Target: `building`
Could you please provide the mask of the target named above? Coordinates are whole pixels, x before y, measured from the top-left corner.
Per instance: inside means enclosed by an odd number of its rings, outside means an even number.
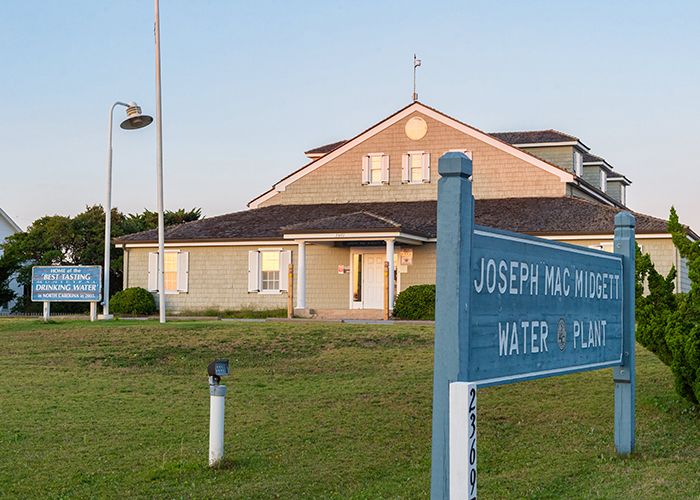
[[[383,263],[388,260],[396,293],[416,284],[435,283],[437,172],[438,159],[447,152],[461,151],[473,160],[473,192],[476,199],[475,223],[572,243],[612,250],[614,215],[626,209],[626,190],[631,182],[601,158],[590,154],[589,148],[577,138],[553,130],[487,134],[416,101],[351,139],[307,151],[310,162],[282,179],[248,204],[251,209],[167,228],[165,236],[166,307],[170,310],[269,308],[286,307],[288,290],[293,290],[298,314],[376,317],[382,307]],[[156,292],[157,234],[155,230],[120,237],[114,242],[124,249],[124,287],[140,286]],[[689,287],[686,270],[666,230],[666,221],[636,213],[638,243],[653,257],[660,272],[667,272],[673,264],[680,269],[677,290]],[[294,263],[293,283],[287,282],[287,264]]]
[[[4,242],[7,237],[17,232],[21,232],[21,230],[13,220],[0,208],[0,245]],[[10,287],[17,295],[22,295],[22,287],[17,284],[15,280],[11,280]],[[0,305],[0,314],[7,313],[14,303],[5,303]],[[0,246],[0,257],[4,251]]]

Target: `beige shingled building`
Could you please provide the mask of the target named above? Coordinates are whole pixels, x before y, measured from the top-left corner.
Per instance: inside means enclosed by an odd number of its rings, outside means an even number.
[[[390,306],[396,294],[412,285],[435,283],[437,172],[438,159],[447,152],[460,151],[472,159],[477,224],[608,250],[612,249],[614,215],[626,209],[626,189],[631,183],[576,138],[553,130],[487,134],[454,119],[416,101],[353,138],[306,152],[311,161],[250,202],[248,210],[166,228],[165,244],[166,306],[168,310],[271,308],[286,307],[288,290],[294,291],[297,315],[378,317],[383,305],[383,263],[388,260],[394,276]],[[124,287],[140,286],[157,293],[157,235],[155,230],[121,237],[115,243],[124,249]],[[679,271],[676,290],[689,290],[687,268],[672,243],[664,220],[636,213],[638,242],[663,274],[674,264]],[[293,283],[288,283],[286,269],[291,262],[295,269]],[[689,238],[698,239],[689,229]]]

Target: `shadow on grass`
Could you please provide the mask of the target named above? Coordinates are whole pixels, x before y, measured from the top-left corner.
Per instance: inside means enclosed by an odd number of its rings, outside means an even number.
[[[258,467],[260,464],[261,460],[256,460],[249,458],[234,458],[224,457],[211,467],[212,470],[223,471],[229,471],[251,469]]]
[[[251,471],[255,469],[260,469],[263,465],[264,460],[257,458],[233,458],[225,457],[210,467],[201,463],[189,462],[177,462],[164,465],[146,474],[147,479],[151,481],[166,481],[175,480],[181,476],[197,475],[201,472],[213,471],[234,472]]]

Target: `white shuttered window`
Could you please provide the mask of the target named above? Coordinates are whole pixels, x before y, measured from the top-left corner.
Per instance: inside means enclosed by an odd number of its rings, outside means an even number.
[[[430,153],[420,151],[418,152],[410,152],[402,156],[402,183],[430,183]]]
[[[370,154],[362,157],[362,183],[367,184],[374,185],[389,184],[389,169],[390,167],[389,156],[379,153],[374,154]]]
[[[262,249],[255,251],[249,251],[248,292],[277,293],[284,291],[288,291],[288,266],[291,261],[291,251],[287,251],[278,249]]]
[[[171,251],[166,251],[164,256],[165,282],[165,293],[188,293],[189,269],[189,252]],[[149,255],[148,278],[148,290],[154,292],[158,292],[158,252],[151,252]]]

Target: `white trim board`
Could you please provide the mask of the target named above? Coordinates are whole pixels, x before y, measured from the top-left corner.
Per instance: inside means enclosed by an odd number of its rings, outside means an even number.
[[[282,245],[289,246],[293,244],[288,241],[278,240],[262,241],[258,240],[244,241],[222,241],[200,242],[193,242],[185,240],[185,241],[170,243],[165,243],[165,247],[173,248],[174,247],[210,247],[233,246],[253,246]],[[123,249],[140,248],[158,248],[158,242],[152,243],[118,243],[117,245]]]
[[[350,233],[330,232],[328,233],[304,233],[285,235],[285,240],[302,240],[306,241],[319,240],[348,241],[355,241],[359,239],[364,240],[381,240],[392,239],[408,241],[427,242],[429,238],[406,234],[399,232],[388,232],[384,233],[380,232],[370,233]]]
[[[570,240],[613,240],[615,235],[611,233],[609,234],[574,235],[556,236],[547,235],[537,236],[544,239],[561,241]],[[636,233],[634,237],[638,240],[645,239],[672,239],[671,235],[667,233],[666,234],[654,233],[650,234]]]
[[[13,229],[17,232],[22,232],[22,230],[9,216],[9,215],[0,208],[0,216],[7,220],[7,221]]]

